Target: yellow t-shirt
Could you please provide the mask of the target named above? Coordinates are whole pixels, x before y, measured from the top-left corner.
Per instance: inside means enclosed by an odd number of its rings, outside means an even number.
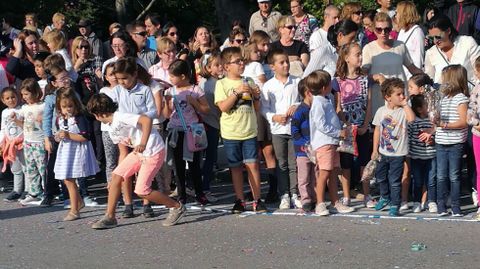
[[[238,100],[229,112],[222,112],[220,119],[220,129],[222,138],[232,140],[244,140],[256,137],[257,135],[257,125],[256,114],[252,98],[246,97]],[[233,80],[228,78],[224,78],[217,81],[215,89],[215,104],[228,98],[232,93],[242,82],[242,80]]]

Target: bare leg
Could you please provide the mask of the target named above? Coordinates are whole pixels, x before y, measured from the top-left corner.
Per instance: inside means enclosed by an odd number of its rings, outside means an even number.
[[[346,199],[350,199],[350,186],[351,170],[349,169],[341,169],[342,172],[340,176],[340,181],[342,185],[343,195]]]
[[[401,201],[404,202],[408,202],[409,189],[410,181],[410,166],[408,161],[406,161],[404,162],[404,166],[403,173],[401,183]]]
[[[115,213],[118,199],[120,198],[121,193],[122,183],[124,180],[121,176],[114,174],[113,173],[112,178],[112,179],[109,185],[108,197],[107,210],[107,217],[110,218],[115,218]]]
[[[261,183],[260,182],[260,175],[259,166],[258,162],[254,162],[250,163],[246,163],[247,170],[249,175],[249,177],[248,177],[252,192],[252,196],[256,202],[260,198],[261,194],[260,187]]]
[[[145,200],[153,202],[157,204],[163,204],[168,208],[178,208],[180,207],[180,203],[172,199],[168,196],[161,192],[154,190],[149,194],[141,197]]]
[[[70,207],[70,212],[76,215],[76,214],[80,213],[79,212],[80,194],[79,193],[77,185],[75,181],[75,179],[67,179],[63,181],[68,190],[68,192],[70,199],[70,203],[71,209]]]
[[[235,194],[237,199],[244,200],[243,185],[243,175],[242,171],[243,167],[241,166],[237,167],[230,168],[231,173],[232,177],[233,186]]]
[[[315,192],[316,190],[316,197],[317,203],[321,203],[325,202],[325,191],[327,183],[328,180],[331,174],[331,171],[320,169],[318,175],[316,183]]]

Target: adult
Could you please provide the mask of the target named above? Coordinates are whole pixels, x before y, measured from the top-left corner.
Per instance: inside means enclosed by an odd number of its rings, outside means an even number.
[[[359,30],[357,32],[357,36],[356,38],[362,48],[368,43],[368,39],[364,29],[362,25],[363,23],[363,13],[361,4],[357,2],[349,2],[351,3],[346,3],[342,8],[340,15],[340,20],[346,20],[348,19],[354,22],[359,26]]]
[[[38,19],[36,14],[34,13],[27,13],[25,16],[25,25],[24,29],[27,29],[35,31],[41,36],[43,35],[43,31],[39,28],[38,27]]]
[[[338,58],[337,50],[344,45],[354,41],[358,30],[358,25],[349,19],[344,21],[341,21],[331,26],[330,27],[327,33],[327,42],[311,52],[311,59],[304,72],[303,77],[307,76],[311,73],[317,70],[325,70],[333,77],[336,70],[336,65]]]
[[[9,59],[6,68],[7,71],[18,79],[23,80],[27,78],[34,78],[39,81],[39,79],[35,72],[34,61],[34,57],[37,52],[38,54],[38,43],[39,37],[37,32],[29,30],[22,30],[17,37],[13,42],[14,53]]]
[[[21,31],[13,27],[13,20],[11,15],[9,14],[5,14],[2,19],[2,34],[3,36],[7,36],[12,40],[13,40],[17,37],[20,32]]]
[[[211,32],[204,26],[199,26],[201,27],[197,27],[191,40],[189,46],[189,54],[187,59],[193,69],[194,78],[198,81],[198,75],[201,69],[200,63],[200,59],[205,53],[213,51],[219,48],[218,47],[217,43]]]
[[[240,47],[246,44],[248,40],[247,35],[244,29],[240,28],[234,28],[229,34],[228,38],[228,42],[223,44],[220,48],[221,52],[222,50],[228,47]]]
[[[147,38],[148,32],[147,34],[146,28],[143,21],[139,21],[137,20],[132,23],[127,25],[126,28],[127,31],[136,44],[138,57],[139,59],[143,60],[145,67],[147,69],[159,61],[155,50],[149,49],[151,48],[146,47]]]
[[[176,50],[175,43],[167,37],[157,37],[157,53],[160,59],[158,63],[150,67],[148,71],[152,78],[157,80],[161,80],[171,84],[170,78],[169,76],[168,69],[170,65],[176,58]]]
[[[110,42],[110,39],[109,39],[103,42],[103,59],[109,59],[115,56],[112,49]],[[122,29],[122,25],[120,23],[116,22],[115,22],[109,25],[109,37],[110,37],[116,32],[121,29]]]
[[[77,83],[79,84],[81,90],[80,95],[83,104],[86,105],[92,95],[99,92],[102,83],[102,75],[101,71],[102,61],[100,57],[93,54],[92,47],[88,40],[82,36],[78,36],[72,41],[71,48],[72,61],[74,69],[78,75]]]
[[[397,40],[404,42],[408,52],[409,53],[414,65],[418,68],[422,69],[423,68],[425,52],[424,41],[425,43],[425,35],[419,24],[421,18],[414,3],[411,1],[402,1],[397,4],[396,15],[397,24],[399,25],[400,31]],[[411,78],[411,73],[404,66],[404,71],[407,79]]]
[[[252,14],[249,24],[249,34],[251,35],[256,30],[261,30],[267,33],[270,37],[272,41],[277,41],[280,37],[280,36],[277,30],[277,23],[282,15],[281,13],[276,11],[272,11],[272,4],[270,0],[257,0],[258,4],[259,10]]]
[[[43,34],[44,35],[51,31],[55,29],[62,32],[66,37],[66,32],[67,32],[65,28],[66,26],[65,17],[66,16],[61,13],[57,12],[52,16],[52,24],[45,27]]]
[[[304,42],[308,46],[309,39],[312,33],[319,28],[319,24],[317,19],[313,15],[305,13],[304,8],[304,0],[290,0],[290,8],[292,15],[295,20],[296,25],[296,29],[294,39]]]
[[[137,59],[137,64],[144,66],[144,62],[137,58],[137,49],[136,44],[133,40],[129,34],[122,30],[119,30],[112,34],[110,38],[110,45],[113,51],[114,56],[103,63],[102,68],[102,74],[105,74],[105,68],[110,62],[115,62],[119,59],[126,57],[133,57]]]
[[[329,28],[334,24],[338,23],[340,10],[336,6],[332,5],[328,5],[324,11],[324,21],[322,27],[313,32],[309,40],[309,45],[310,53],[328,43],[328,39],[327,37]]]
[[[179,59],[186,60],[189,52],[188,47],[185,43],[181,42],[180,37],[178,30],[178,29],[173,22],[168,22],[163,26],[162,31],[162,36],[167,38],[174,42],[176,49],[177,53],[176,57]]]
[[[478,16],[479,9],[477,5],[474,1],[466,0],[456,0],[456,3],[449,7],[446,13],[447,17],[448,16],[458,33],[461,35],[473,36],[478,44],[480,41],[480,29],[476,28],[476,23]]]
[[[467,76],[469,83],[469,88],[473,87],[476,80],[474,72],[475,61],[480,55],[480,49],[473,37],[469,36],[459,35],[449,18],[443,15],[435,15],[428,24],[429,39],[433,39],[434,46],[427,50],[425,57],[425,72],[431,77],[432,77],[435,83],[441,83],[441,77],[442,71],[446,66],[454,64],[462,65],[467,71]]]
[[[161,23],[161,19],[160,15],[156,13],[151,13],[153,14],[149,14],[145,17],[144,22],[148,36],[146,44],[147,45],[145,46],[154,51],[156,51],[157,47],[156,46],[156,37],[162,36],[161,35],[161,30],[162,32]]]
[[[103,59],[103,52],[102,43],[100,40],[92,30],[92,23],[90,20],[86,19],[80,19],[78,26],[79,33],[87,40],[91,47],[92,53],[94,56],[98,56]]]
[[[282,49],[288,54],[290,63],[290,74],[301,77],[303,73],[304,67],[308,64],[309,60],[309,55],[307,46],[302,41],[294,40],[296,26],[294,18],[290,16],[283,16],[278,20],[277,27],[280,34],[280,40],[276,41],[271,44],[270,49]]]
[[[362,53],[363,58],[362,63],[362,67],[377,84],[374,84],[372,88],[372,115],[376,112],[379,107],[383,106],[385,102],[380,89],[380,85],[384,80],[386,78],[391,78],[395,77],[406,81],[406,79],[403,67],[404,66],[413,74],[422,73],[422,71],[414,65],[410,56],[404,43],[400,41],[391,39],[389,34],[392,30],[392,20],[386,13],[380,12],[374,17],[375,33],[378,39],[369,43],[363,48]]]

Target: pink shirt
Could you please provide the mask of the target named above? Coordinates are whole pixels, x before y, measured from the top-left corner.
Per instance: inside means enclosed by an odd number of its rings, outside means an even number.
[[[204,92],[200,87],[196,86],[191,86],[191,88],[180,91],[176,90],[176,95],[175,97],[181,109],[187,126],[192,123],[199,123],[199,118],[197,113],[192,105],[187,102],[187,96],[190,95],[194,98],[198,99],[204,96]],[[178,114],[175,107],[174,107],[173,111],[170,117],[170,120],[168,124],[168,128],[182,127],[182,123]],[[170,88],[165,91],[165,95],[173,96],[173,88]]]

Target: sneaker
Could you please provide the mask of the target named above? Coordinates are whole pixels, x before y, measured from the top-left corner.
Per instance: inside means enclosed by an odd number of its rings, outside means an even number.
[[[452,217],[463,217],[463,215],[461,211],[460,207],[452,207]]]
[[[409,207],[408,202],[402,202],[400,207],[399,210],[401,211],[405,211],[409,209]]]
[[[326,206],[326,205],[323,201],[322,203],[318,203],[315,208],[315,214],[322,216],[328,216],[330,213]]]
[[[386,198],[381,197],[375,206],[375,210],[379,211],[386,207],[386,206],[390,204],[390,200],[388,199],[384,199]]]
[[[41,200],[40,207],[48,207],[52,206],[54,198],[52,196],[48,195],[47,196],[46,195],[42,201]]]
[[[232,213],[235,214],[239,214],[245,212],[245,202],[239,199],[237,199],[232,209]]]
[[[7,197],[3,199],[3,201],[8,202],[13,202],[18,200],[21,196],[22,195],[14,191],[12,191]]]
[[[350,206],[351,202],[350,198],[346,197],[342,197],[341,196],[340,201],[344,206]]]
[[[290,209],[290,198],[288,193],[283,195],[282,194],[280,205],[279,204],[279,209]]]
[[[96,200],[91,198],[90,196],[87,196],[83,198],[83,199],[85,206],[90,207],[98,206],[99,205],[97,201]]]
[[[63,201],[63,208],[66,209],[70,209],[71,208],[70,205],[70,201],[71,200],[67,199]]]
[[[94,229],[108,229],[116,227],[118,225],[117,222],[116,218],[108,218],[106,214],[103,218],[94,223],[91,227]]]
[[[27,195],[25,198],[25,199],[19,201],[20,203],[20,204],[24,205],[28,205],[39,204],[41,202],[40,198],[31,196],[32,195]]]
[[[434,202],[429,202],[428,205],[428,209],[430,213],[437,213],[438,211],[437,204]]]
[[[204,194],[201,195],[196,197],[196,201],[202,205],[203,206],[205,206],[209,201]]]
[[[267,212],[267,208],[265,204],[260,200],[262,199],[258,199],[257,201],[253,203],[253,210],[258,213],[262,213]]]
[[[334,213],[339,213],[343,214],[350,213],[354,211],[354,208],[349,206],[344,205],[342,202],[338,201],[337,202],[332,210],[336,212]]]
[[[472,188],[473,192],[472,190],[472,197],[473,205],[477,207],[478,205],[478,195],[476,190]]]
[[[416,201],[413,205],[413,213],[420,213],[423,209],[421,203],[417,202]]]
[[[148,205],[143,205],[143,216],[146,218],[153,218],[154,216],[154,212],[150,204],[146,204]]]
[[[308,202],[302,205],[302,207],[303,211],[307,213],[314,212],[315,208],[315,203],[311,202]]]
[[[185,206],[181,203],[179,208],[171,208],[169,209],[169,213],[167,217],[162,223],[162,225],[166,227],[168,226],[172,226],[178,223],[178,222],[181,218],[185,216],[186,212],[187,211]]]
[[[193,191],[195,190],[189,187],[186,187],[185,191],[188,196],[195,197],[196,195],[195,191]]]
[[[440,217],[447,216],[448,214],[445,203],[438,203],[437,206],[437,212]]]
[[[399,216],[399,207],[397,206],[392,206],[394,205],[390,206],[389,211],[389,216]]]
[[[215,196],[210,191],[206,191],[208,192],[205,192],[205,197],[207,198],[208,202],[213,203],[214,203],[218,202],[218,198]]]
[[[291,198],[291,204],[292,204],[294,208],[299,209],[303,208],[302,207],[302,204],[300,199],[298,195],[297,194],[293,194]]]
[[[269,204],[278,202],[279,201],[279,197],[277,192],[268,192],[265,199],[265,203]]]
[[[133,205],[129,204],[131,205],[125,205],[125,208],[122,214],[122,217],[125,218],[133,218],[135,216],[133,210]]]
[[[364,197],[364,204],[366,208],[375,208],[375,207],[377,203],[370,195],[368,195]]]

